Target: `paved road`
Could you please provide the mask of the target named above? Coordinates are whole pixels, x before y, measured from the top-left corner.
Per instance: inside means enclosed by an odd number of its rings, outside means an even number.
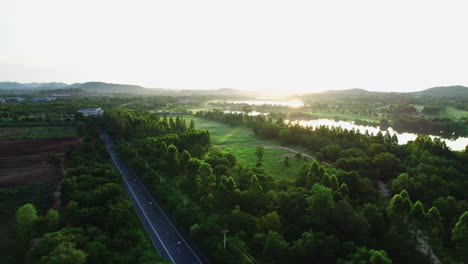
[[[112,163],[123,176],[123,184],[140,218],[140,219],[154,246],[162,258],[170,260],[173,263],[181,264],[188,263],[202,263],[206,262],[202,256],[200,256],[182,236],[147,190],[143,184],[130,169],[125,166],[117,157],[114,146],[109,136],[105,133],[101,133],[101,137],[106,145],[108,151],[111,157]]]

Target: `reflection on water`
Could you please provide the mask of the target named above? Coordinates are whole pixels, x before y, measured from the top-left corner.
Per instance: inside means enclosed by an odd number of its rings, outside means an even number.
[[[354,122],[342,121],[337,121],[329,119],[319,119],[315,120],[295,120],[290,122],[296,122],[302,126],[309,126],[315,128],[320,126],[339,127],[350,130],[353,129],[363,134],[367,130],[369,134],[376,134],[381,130],[383,134],[387,131],[382,131],[379,127],[356,125],[355,126]],[[449,147],[453,150],[459,151],[464,150],[468,143],[468,137],[460,137],[456,139],[442,139],[446,144]],[[391,135],[396,134],[398,138],[398,144],[405,144],[409,141],[415,140],[418,134],[410,133],[399,133],[395,131],[391,127],[387,129]],[[431,139],[436,137],[431,135]]]
[[[231,101],[227,101],[227,103],[240,104],[259,105],[272,105],[287,106],[291,107],[296,108],[303,106],[305,104],[302,102],[297,100],[289,101],[279,101],[259,100],[248,100],[244,101],[235,100]]]

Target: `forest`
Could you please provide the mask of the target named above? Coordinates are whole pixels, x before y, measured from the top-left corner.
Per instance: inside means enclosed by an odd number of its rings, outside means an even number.
[[[26,203],[17,209],[15,226],[18,245],[23,255],[14,260],[19,263],[39,263],[43,264],[62,263],[163,263],[154,249],[141,224],[121,184],[121,178],[109,161],[108,155],[104,145],[99,138],[96,126],[91,123],[82,122],[79,132],[83,143],[78,147],[70,147],[64,159],[65,163],[66,175],[61,182],[61,210],[50,209],[46,211],[42,208],[49,203]],[[31,238],[36,238],[34,243],[30,244]],[[41,207],[40,211],[37,205]]]
[[[219,111],[202,112],[200,116],[235,126],[247,126],[260,137],[276,138],[289,145],[301,145],[313,151],[318,160],[305,164],[299,173],[287,179],[276,179],[264,173],[260,148],[257,166],[249,167],[238,163],[235,156],[211,147],[209,132],[197,130],[195,122],[179,117],[162,117],[151,113],[126,109],[107,110],[102,121],[103,125],[119,144],[119,151],[138,172],[152,192],[164,202],[176,220],[214,263],[307,263],[311,261],[321,263],[431,263],[431,252],[445,263],[463,263],[467,261],[467,196],[465,191],[468,184],[467,176],[468,148],[463,152],[452,152],[442,141],[423,136],[405,145],[398,145],[394,136],[388,134],[364,135],[344,129],[321,127],[315,130],[271,120],[261,116],[254,117],[243,114],[226,114]],[[377,185],[378,180],[386,183],[391,196],[386,199]],[[221,232],[225,229],[229,230],[228,247],[223,249]]]

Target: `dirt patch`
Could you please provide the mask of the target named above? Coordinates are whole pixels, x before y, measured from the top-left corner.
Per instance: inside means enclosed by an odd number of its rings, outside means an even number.
[[[76,146],[80,144],[80,138],[76,137],[69,137],[67,138],[58,138],[23,140],[0,140],[0,157],[11,157],[26,156],[37,155],[47,153],[63,153],[67,151],[70,145],[74,145]]]
[[[14,186],[35,183],[42,183],[47,182],[54,183],[59,181],[63,174],[61,168],[57,168],[48,162],[50,154],[57,154],[63,157],[63,153],[65,153],[71,145],[79,146],[81,140],[75,136],[71,138],[45,139],[23,140],[18,140],[0,141],[0,186]]]

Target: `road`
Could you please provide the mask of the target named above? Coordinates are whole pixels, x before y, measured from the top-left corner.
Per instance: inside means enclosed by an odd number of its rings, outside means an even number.
[[[144,185],[133,172],[124,164],[117,157],[114,146],[109,136],[105,133],[101,133],[101,137],[105,144],[110,155],[113,164],[122,175],[124,188],[125,188],[145,229],[149,236],[154,246],[162,258],[169,260],[173,263],[179,264],[192,263],[208,263],[203,257],[193,249],[191,245],[187,242],[161,208],[160,206],[150,194]]]

